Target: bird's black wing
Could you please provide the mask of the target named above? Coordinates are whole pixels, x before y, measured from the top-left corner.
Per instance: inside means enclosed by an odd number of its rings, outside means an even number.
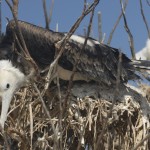
[[[41,68],[43,68],[50,64],[53,61],[55,53],[55,48],[54,44],[59,41],[64,37],[64,34],[62,33],[55,32],[51,30],[48,30],[38,26],[22,21],[18,21],[18,24],[20,28],[24,39],[28,50],[31,56]],[[14,20],[13,20],[8,23],[6,31],[6,37],[7,37],[5,41],[9,39],[12,40],[13,34],[13,32],[18,33]]]
[[[110,84],[116,81],[117,75],[117,66],[119,62],[119,53],[117,49],[101,44],[97,41],[91,38],[88,39],[87,44],[83,50],[82,51],[84,41],[85,39],[81,36],[79,36],[73,35],[70,39],[65,46],[65,50],[61,57],[59,61],[59,65],[66,69],[71,70],[76,62],[77,61],[79,60],[77,67],[77,72],[81,73],[82,74],[86,77],[93,80],[105,82],[104,83]],[[61,40],[65,35],[64,33],[54,32],[55,31],[45,29],[31,24],[26,22],[20,21],[18,21],[19,26],[23,35],[25,42],[30,53],[34,60],[42,67],[48,66],[54,59],[55,51],[55,43]],[[126,82],[131,79],[137,78],[137,76],[134,72],[134,67],[129,63],[131,62],[123,53],[122,55],[122,61],[121,74],[120,78],[122,82]],[[7,39],[11,39],[12,32],[16,32],[17,34],[17,29],[15,25],[14,21],[10,21],[7,27],[6,35]]]
[[[84,38],[80,36],[79,37],[79,42],[76,35],[75,40],[73,39],[75,38],[71,38],[65,47],[64,57],[68,60],[73,64],[75,64],[78,60],[77,71],[85,75],[87,78],[103,82],[109,84],[116,82],[117,74],[117,68],[119,61],[119,53],[118,49],[113,48],[106,45],[102,44],[95,40],[90,38],[87,43],[87,44],[83,50],[82,51]],[[131,79],[136,79],[139,77],[135,74],[135,70],[132,64],[131,63],[130,59],[125,56],[125,54],[122,54],[121,70],[121,74],[120,78],[122,82],[126,82]]]

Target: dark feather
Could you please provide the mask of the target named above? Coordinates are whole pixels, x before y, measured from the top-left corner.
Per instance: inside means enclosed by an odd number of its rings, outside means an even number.
[[[107,84],[111,84],[116,82],[117,73],[117,69],[119,57],[119,53],[118,49],[113,48],[103,44],[99,44],[95,39],[89,38],[90,43],[92,44],[87,44],[81,54],[80,56],[80,53],[83,47],[83,43],[75,40],[71,39],[67,42],[65,46],[65,50],[61,57],[59,61],[59,65],[66,69],[71,70],[73,69],[73,66],[79,58],[79,62],[77,66],[76,71],[82,74],[86,77],[92,80],[98,81],[99,82],[103,82]],[[41,68],[45,68],[47,66],[54,60],[55,50],[55,43],[62,39],[65,35],[64,33],[60,33],[45,29],[22,21],[18,21],[20,28],[24,38],[25,42],[30,53],[33,58]],[[121,77],[120,75],[121,82],[126,82],[129,80],[133,79],[137,79],[138,77],[135,73],[135,69],[131,63],[131,60],[128,58],[123,54],[122,53],[122,58]],[[17,33],[16,27],[14,21],[11,21],[7,26],[6,37],[4,41],[1,43],[5,43],[13,41],[12,36],[14,31]]]

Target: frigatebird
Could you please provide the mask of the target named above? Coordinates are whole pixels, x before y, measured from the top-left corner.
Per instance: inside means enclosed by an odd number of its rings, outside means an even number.
[[[81,80],[90,81],[92,80],[99,83],[103,83],[109,86],[116,84],[117,74],[117,68],[119,61],[119,50],[101,43],[94,39],[89,37],[86,45],[82,51],[83,45],[86,37],[76,35],[72,35],[68,41],[66,42],[64,51],[58,62],[58,72],[59,78],[65,80],[69,80],[75,63],[79,60],[77,64],[76,69],[74,80]],[[13,45],[17,45],[16,46],[17,51],[20,51],[16,41],[15,42],[14,33],[18,34],[17,33],[17,28],[14,19],[7,24],[6,33],[0,45],[0,96],[2,99],[2,107],[0,121],[2,127],[4,128],[4,124],[7,118],[7,114],[12,97],[17,89],[24,85],[27,80],[27,76],[25,67],[22,63],[18,61],[17,55],[14,51]],[[55,56],[56,50],[55,44],[63,38],[65,37],[66,33],[56,32],[22,21],[17,21],[26,44],[28,50],[30,54],[33,59],[37,64],[39,68],[44,69],[50,65],[53,61]],[[122,54],[121,70],[120,75],[120,82],[124,84],[130,80],[139,79],[139,77],[136,73],[136,69],[133,64],[131,60],[124,54]]]

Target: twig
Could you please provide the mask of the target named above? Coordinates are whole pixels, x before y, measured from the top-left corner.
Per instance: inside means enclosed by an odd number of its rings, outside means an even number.
[[[87,7],[87,0],[84,0],[84,3],[83,12],[86,11]],[[86,26],[84,26],[83,29],[83,35],[86,36],[87,35],[86,31],[87,33],[86,28]]]
[[[0,0],[0,42],[2,39],[2,11],[1,7],[2,3],[2,0]]]
[[[13,4],[13,8],[14,14],[17,18],[18,16],[18,8],[19,0],[12,0]]]
[[[149,39],[150,39],[150,33],[149,28],[147,23],[146,18],[144,14],[142,2],[142,0],[140,0],[140,8],[142,17],[146,27]]]
[[[109,121],[108,123],[110,117],[112,116],[113,107],[114,107],[116,101],[119,91],[120,80],[121,70],[122,57],[122,53],[120,51],[119,54],[119,60],[117,68],[117,72],[116,85],[114,93],[114,98],[113,96],[112,104],[110,108],[106,119],[103,124],[102,130],[99,136],[98,135],[97,144],[95,146],[95,150],[96,150],[100,149],[98,147],[100,146],[102,139],[102,138],[104,134],[106,129],[107,129],[108,125]]]
[[[9,1],[10,0],[5,0],[11,11],[16,25],[17,30],[16,30],[18,34],[18,36],[20,40],[21,44],[23,47],[24,52],[25,56],[25,58],[31,62],[35,68],[35,70],[39,71],[38,70],[37,68],[38,68],[35,62],[30,55],[30,54],[26,46],[22,33],[20,27],[18,23],[17,17],[18,13],[18,0],[13,0],[13,8],[12,6]]]
[[[110,33],[108,40],[107,45],[110,45],[113,35],[121,19],[123,15],[123,14],[122,10],[121,13],[118,18],[111,32]],[[126,0],[124,6],[124,10],[125,10],[128,3],[128,0]]]
[[[133,37],[129,28],[127,22],[125,14],[124,6],[123,5],[122,0],[120,0],[120,3],[122,11],[124,22],[126,31],[129,37],[130,48],[132,56],[132,59],[136,59],[135,53],[134,42]]]
[[[29,104],[29,108],[30,116],[30,130],[31,144],[30,149],[32,150],[32,146],[33,134],[33,115],[32,108],[32,104]]]
[[[85,11],[87,7],[87,0],[84,0],[84,7],[83,11]]]
[[[80,23],[87,14],[94,10],[94,9],[97,5],[99,3],[99,0],[98,1],[96,0],[95,0],[93,4],[82,13],[81,17],[79,17],[79,18],[70,30],[69,32],[62,41],[56,44],[56,48],[59,50],[60,50],[58,54],[53,62],[50,66],[47,76],[47,83],[45,85],[44,91],[42,91],[42,96],[48,88],[48,87],[50,83],[49,80],[50,82],[51,75],[52,75],[55,68],[57,64],[58,60],[61,56],[64,50],[64,46],[66,42],[75,31],[78,27]],[[72,80],[74,75],[72,74],[69,84],[68,89],[64,104],[66,105],[64,105],[63,109],[64,108],[62,112],[60,114],[60,119],[64,113],[65,110],[64,109],[67,109],[65,106],[67,106],[67,103],[70,91],[71,88],[69,90],[69,87],[71,87],[71,85]],[[62,108],[62,106],[60,101],[60,111]],[[60,121],[60,125],[61,127],[61,123]],[[84,42],[87,42],[87,38],[86,41]],[[60,141],[61,143],[61,138]]]
[[[55,45],[58,52],[57,54],[56,52],[56,57],[54,61],[50,64],[49,70],[46,78],[46,81],[44,89],[42,93],[42,95],[44,95],[49,86],[51,77],[52,77],[52,73],[53,75],[55,68],[56,70],[57,63],[62,54],[64,50],[64,45],[65,45],[67,41],[75,31],[77,29],[81,22],[84,18],[86,16],[96,7],[100,0],[94,0],[94,1],[82,14],[77,20],[70,30],[64,38]]]
[[[106,33],[104,33],[102,38],[101,43],[104,43],[106,37]]]
[[[17,54],[23,57],[24,59],[25,57],[24,56],[26,55],[21,44],[20,43],[18,38],[15,32],[14,31],[13,35],[16,42],[18,46],[21,51],[22,52],[23,52],[24,55],[22,56],[21,53],[20,54],[17,50],[16,52]]]
[[[112,110],[114,105],[116,101],[117,96],[119,91],[120,80],[121,76],[122,64],[121,66],[122,62],[122,54],[120,50],[119,51],[119,60],[117,68],[117,74],[116,83],[116,87],[115,91],[112,105],[111,110],[111,114],[112,112]]]
[[[62,139],[62,133],[63,129],[62,126],[63,114],[62,109],[63,111],[62,106],[62,102],[61,93],[59,79],[57,76],[57,86],[58,92],[59,104],[59,108],[60,112],[59,117],[59,122],[58,120],[59,124],[60,137],[59,146],[60,150],[64,149],[62,147],[62,142],[63,144]]]
[[[50,9],[49,21],[49,25],[50,24],[52,17],[54,5],[54,0],[52,0],[51,6]]]
[[[80,58],[82,54],[83,50],[84,50],[88,40],[90,33],[92,24],[93,18],[95,7],[93,7],[93,10],[92,10],[90,19],[88,27],[88,31],[87,31],[85,40],[82,48],[79,54],[79,58],[78,56],[77,60],[74,65],[72,72],[72,74],[69,81],[67,93],[65,99],[65,104],[64,106],[66,109],[67,105],[67,100],[69,99],[70,91],[71,91],[73,78],[75,74],[77,66],[80,60]]]
[[[39,98],[42,103],[42,105],[50,121],[50,125],[51,124],[54,135],[54,140],[55,144],[53,145],[57,146],[58,149],[58,143],[57,140],[58,142],[57,137],[57,133],[55,129],[54,125],[52,121],[51,115],[50,115],[49,111],[48,111],[43,99],[41,94],[38,88],[37,89],[37,85],[34,83],[33,85],[39,96]],[[54,149],[55,149],[55,148],[54,147]]]
[[[79,57],[76,62],[73,69],[73,72],[70,78],[69,83],[68,89],[67,92],[68,92],[67,95],[65,99],[66,103],[66,108],[67,106],[67,101],[69,98],[69,96],[71,92],[73,78],[75,74],[77,66],[80,60],[80,58],[82,54],[83,50],[84,50],[88,40],[88,38],[90,34],[92,23],[95,9],[94,7],[91,13],[90,21],[89,22],[87,34],[82,48],[80,52]],[[84,127],[80,135],[80,140],[78,144],[77,150],[80,150],[81,146],[81,142],[83,135],[85,131],[85,129]]]
[[[58,32],[59,30],[59,26],[57,22],[56,26],[56,30],[54,31]]]
[[[48,14],[47,13],[46,5],[46,1],[44,0],[42,0],[43,4],[44,15],[45,17],[46,29],[49,29]]]
[[[54,0],[52,0],[52,3],[50,9],[50,15],[48,16],[46,5],[46,1],[44,0],[42,0],[43,4],[44,15],[45,17],[46,29],[49,29],[49,25],[51,21],[52,15],[54,4]]]
[[[87,34],[86,27],[84,27],[83,30],[83,34],[86,38]]]
[[[150,4],[149,0],[146,0],[148,5],[150,6]]]
[[[150,134],[148,134],[136,145],[133,149],[133,150],[137,150],[144,142],[145,141],[149,139],[150,138]]]
[[[98,15],[98,30],[99,38],[99,42],[102,42],[102,35],[103,37],[102,32],[102,18],[100,10],[97,15]]]
[[[4,139],[5,145],[7,149],[8,150],[10,150],[10,146],[8,142],[7,135],[8,134],[4,131],[4,127],[3,129],[0,123],[0,130],[2,133]]]

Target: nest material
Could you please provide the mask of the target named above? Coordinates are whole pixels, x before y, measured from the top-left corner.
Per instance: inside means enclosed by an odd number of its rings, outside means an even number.
[[[66,92],[67,86],[62,86],[59,93],[56,86],[50,87],[43,99],[50,114],[52,122],[55,128],[55,135],[52,129],[50,118],[46,114],[37,92],[32,86],[24,88],[17,92],[11,104],[10,113],[5,127],[6,133],[6,139],[2,134],[0,138],[0,145],[2,149],[5,149],[8,145],[11,150],[26,149],[24,150],[32,149],[36,150],[62,149],[67,149],[71,150],[82,149],[118,149],[133,149],[149,132],[149,123],[150,105],[146,98],[145,98],[140,94],[133,90],[124,86],[119,86],[119,93],[114,98],[115,87],[107,87],[103,85],[101,86],[94,83],[75,83],[71,91],[71,94],[66,103]],[[147,140],[141,144],[139,148],[143,149],[150,148],[150,141]],[[42,86],[38,88],[42,91]],[[112,106],[112,101],[115,104]]]

